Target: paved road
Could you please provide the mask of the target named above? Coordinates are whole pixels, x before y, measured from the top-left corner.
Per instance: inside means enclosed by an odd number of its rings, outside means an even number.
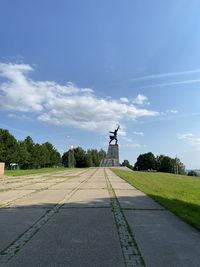
[[[19,267],[31,266],[101,267],[123,267],[127,266],[168,267],[200,267],[200,233],[180,220],[148,197],[119,178],[110,170],[106,168],[86,169],[17,177],[8,177],[0,178],[0,266]]]

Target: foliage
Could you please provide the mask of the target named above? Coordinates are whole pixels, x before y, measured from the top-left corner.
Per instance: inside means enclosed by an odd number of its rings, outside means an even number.
[[[61,157],[59,152],[55,149],[51,143],[47,142],[43,144],[35,144],[31,137],[27,136],[23,141],[17,141],[14,136],[11,135],[8,130],[0,129],[0,161],[5,162],[6,168],[9,168],[11,163],[17,163],[20,168],[25,169],[37,168],[46,167],[60,166],[61,162]]]
[[[130,169],[133,169],[133,167],[129,162],[128,160],[124,160],[121,165],[126,167]]]
[[[135,172],[127,172],[117,169],[113,171],[123,179],[135,187],[144,192],[165,207],[174,213],[188,223],[194,226],[200,230],[200,179],[198,178],[179,175],[163,173]]]
[[[99,167],[100,165],[101,160],[105,157],[106,153],[105,151],[101,149],[99,152],[97,149],[93,149],[87,150],[87,152],[80,147],[76,147],[78,148],[68,150],[68,151],[63,154],[62,159],[62,164],[66,167],[80,167],[78,168],[87,167]]]
[[[14,136],[11,135],[8,130],[2,129],[0,129],[0,161],[6,162],[5,163],[5,165],[8,166],[10,162],[15,162],[17,158],[17,142]]]
[[[135,163],[134,168],[136,170],[153,170],[151,169],[155,170],[156,166],[156,159],[153,153],[151,152],[150,152],[143,154],[139,155],[138,159],[137,157],[137,162]]]
[[[160,155],[156,157],[154,156],[152,152],[147,152],[149,153],[141,154],[137,159],[137,161],[134,166],[134,170],[144,171],[145,170],[155,170],[160,172],[164,172],[181,174],[185,174],[185,167],[181,161],[177,158],[174,159],[164,155]]]
[[[190,176],[198,176],[198,173],[196,171],[192,170],[188,172],[187,175]]]

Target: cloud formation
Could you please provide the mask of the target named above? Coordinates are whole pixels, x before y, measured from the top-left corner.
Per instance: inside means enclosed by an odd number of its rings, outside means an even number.
[[[191,133],[186,133],[188,134],[182,134],[178,135],[178,138],[185,141],[191,145],[194,149],[200,151],[200,137],[198,137]]]
[[[23,114],[34,114],[38,120],[49,123],[62,126],[70,126],[76,128],[104,132],[112,128],[121,123],[124,124],[128,121],[132,121],[142,117],[159,115],[158,111],[153,111],[145,109],[139,109],[133,104],[143,104],[147,101],[147,97],[140,95],[130,104],[125,97],[118,100],[98,98],[92,88],[80,88],[70,81],[65,85],[58,84],[54,81],[39,81],[31,79],[30,75],[34,70],[30,65],[22,64],[0,63],[0,109],[15,112],[20,112]]]
[[[196,83],[200,83],[200,79],[191,79],[182,81],[169,82],[163,83],[153,84],[141,87],[144,88],[149,88],[164,87],[178,85],[191,84]]]
[[[178,112],[178,110],[172,109],[165,111],[168,113],[177,114]]]
[[[156,79],[170,77],[184,75],[193,74],[200,73],[200,69],[193,69],[195,70],[190,70],[178,72],[163,73],[159,74],[148,75],[134,78],[130,79],[133,81],[139,81],[152,79]]]
[[[144,133],[142,132],[138,132],[134,131],[134,133],[133,131],[134,135],[140,136],[144,136]]]
[[[135,104],[140,105],[144,105],[144,104],[148,105],[151,103],[149,102],[147,97],[141,94],[138,94],[136,98],[133,99],[132,103]]]

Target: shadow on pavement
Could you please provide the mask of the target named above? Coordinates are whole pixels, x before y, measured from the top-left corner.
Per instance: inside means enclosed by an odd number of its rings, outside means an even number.
[[[6,266],[45,266],[100,267],[119,267],[124,266],[123,258],[116,226],[112,210],[110,204],[110,198],[98,198],[94,201],[84,201],[69,202],[60,207],[27,241],[19,250],[14,257],[10,259]],[[147,196],[119,196],[118,199],[137,243],[141,253],[147,266],[158,267],[168,266],[185,267],[197,267],[200,261],[200,233],[190,226],[180,220],[170,212],[166,210]],[[56,203],[44,203],[40,205],[24,205],[16,207],[0,209],[0,251],[2,251],[19,238],[24,233],[34,227],[41,218],[52,210]],[[171,200],[157,197],[156,201],[167,203],[168,206],[176,208],[180,206],[186,209],[199,210],[199,206],[175,200]]]

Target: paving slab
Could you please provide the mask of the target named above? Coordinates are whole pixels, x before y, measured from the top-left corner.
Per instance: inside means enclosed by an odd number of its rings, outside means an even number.
[[[129,189],[133,190],[133,186],[129,184],[126,182],[111,182],[112,184],[112,186],[114,190],[121,189]]]
[[[140,250],[147,267],[200,267],[200,232],[196,230],[182,221],[169,211],[134,211],[124,211],[126,217],[135,237],[135,239]]]
[[[0,249],[4,248],[21,234],[48,210],[53,211],[46,221],[41,225],[30,239],[4,266],[16,267],[37,266],[96,267],[125,267],[121,248],[119,242],[118,230],[112,213],[109,194],[105,184],[104,169],[94,169],[76,171],[70,174],[70,180],[65,180],[66,175],[60,175],[34,176],[34,182],[33,187],[51,185],[50,189],[34,193],[19,200],[15,200],[11,209],[0,209]],[[107,174],[121,206],[139,249],[147,267],[199,267],[200,257],[200,233],[193,228],[183,222],[143,193],[130,185],[106,168]],[[59,210],[54,211],[53,206],[70,194],[78,185],[82,185],[74,193]],[[25,191],[23,185],[28,187],[25,180],[21,180],[18,184],[22,186],[18,190],[10,190],[18,195]],[[126,234],[120,227],[120,240],[126,240]],[[89,178],[86,183],[80,183]],[[52,186],[53,181],[58,183]],[[0,193],[0,197],[5,193],[9,192]],[[134,266],[132,261],[129,266]],[[138,256],[134,253],[133,258]]]
[[[45,213],[45,209],[36,209],[32,207],[28,209],[16,208],[0,209],[0,250],[4,249],[6,247],[11,243],[22,233],[26,230],[36,221]]]
[[[110,201],[108,191],[103,189],[87,189],[83,190],[80,190],[76,192],[64,206],[64,208],[71,207],[110,207]]]
[[[17,200],[13,203],[12,203],[11,207],[26,207],[30,206],[35,205],[43,207],[51,207],[53,206],[63,199],[64,199],[71,190],[47,190],[39,192],[38,192],[31,195],[26,198],[21,199]]]
[[[55,182],[42,182],[44,183],[38,182],[40,183],[36,183],[23,186],[23,189],[31,189],[35,190],[45,188],[47,188],[55,184]]]
[[[86,183],[81,187],[84,189],[106,189],[107,187],[105,180],[104,182],[96,182],[92,181],[87,183]]]
[[[71,181],[66,181],[68,182],[64,182],[51,186],[51,189],[64,189],[62,190],[67,189],[73,189],[79,185],[81,183],[77,181],[69,182]]]
[[[8,190],[10,191],[2,192],[0,194],[0,204],[3,204],[14,200],[20,198],[33,192],[35,191],[33,190]]]
[[[6,267],[26,267],[39,266],[44,267],[48,266],[71,267],[125,267],[114,220],[111,211],[108,209],[73,209],[65,210],[63,209],[49,221],[47,223],[26,245],[17,255],[7,263]]]
[[[13,188],[12,187],[6,184],[0,184],[0,190],[9,189]],[[0,192],[1,194],[1,190]]]
[[[115,190],[116,195],[119,201],[122,208],[127,209],[156,209],[161,210],[159,209],[164,209],[162,206],[157,203],[152,199],[139,190],[134,189],[132,190]]]

